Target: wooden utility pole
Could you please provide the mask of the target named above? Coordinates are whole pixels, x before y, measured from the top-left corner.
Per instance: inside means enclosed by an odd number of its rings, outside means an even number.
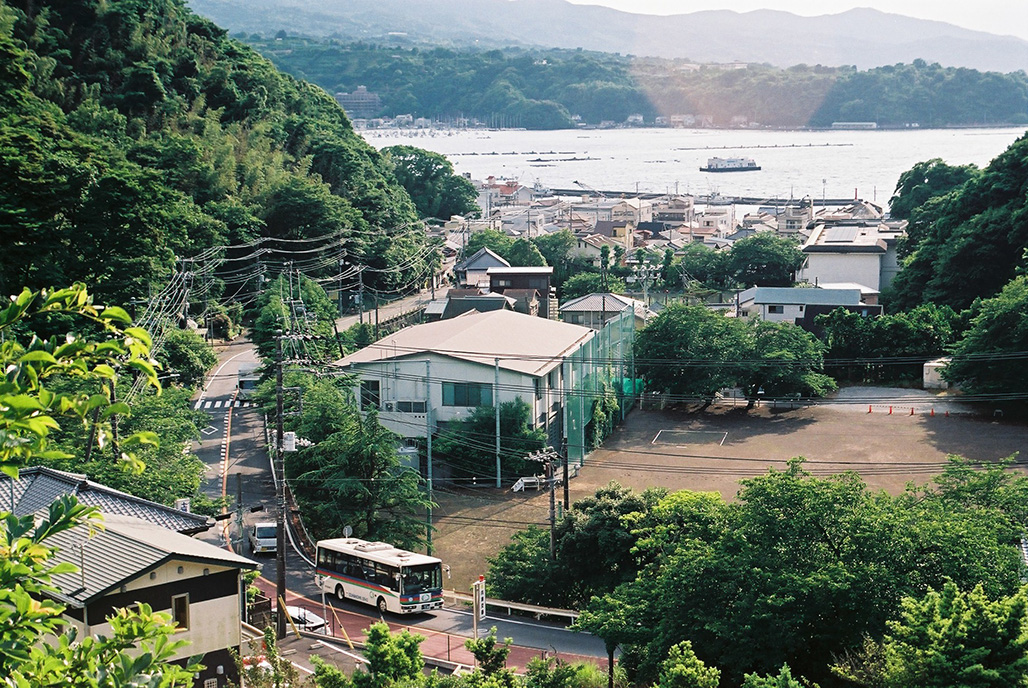
[[[284,406],[282,332],[278,331],[275,338],[276,344],[275,356],[276,372],[276,440],[275,453],[276,499],[278,507],[276,541],[276,593],[278,612],[276,616],[276,639],[283,639],[286,634],[286,610],[284,606],[286,591],[286,566],[285,545],[286,509],[283,438],[284,434]]]

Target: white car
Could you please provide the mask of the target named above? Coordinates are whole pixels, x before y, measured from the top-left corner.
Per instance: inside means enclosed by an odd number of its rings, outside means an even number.
[[[277,549],[277,524],[274,522],[260,522],[253,525],[248,532],[248,537],[253,554],[272,553],[276,553]]]
[[[327,634],[327,625],[325,619],[307,609],[291,605],[287,605],[286,610],[292,622],[299,630],[323,634]],[[277,611],[273,609],[273,618]],[[290,627],[287,620],[287,628]]]

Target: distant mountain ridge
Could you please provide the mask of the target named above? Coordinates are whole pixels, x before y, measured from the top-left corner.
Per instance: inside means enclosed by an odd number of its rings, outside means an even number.
[[[571,4],[563,0],[321,0],[314,9],[304,0],[188,0],[193,9],[231,31],[260,32],[290,32],[376,42],[392,40],[460,46],[476,45],[486,48],[514,45],[573,48],[670,58],[686,58],[698,62],[734,62],[767,63],[783,67],[799,64],[854,65],[861,69],[922,59],[948,66],[1003,72],[1028,70],[1028,40],[964,29],[944,22],[918,19],[871,9],[854,9],[838,14],[804,18],[784,11],[763,10],[741,13],[724,9],[669,16],[632,14],[604,7]]]

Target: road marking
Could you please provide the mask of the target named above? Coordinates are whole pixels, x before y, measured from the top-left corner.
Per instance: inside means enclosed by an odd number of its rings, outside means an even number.
[[[227,359],[220,365],[214,373],[210,375],[206,381],[200,396],[197,402],[198,407],[205,399],[205,396],[211,380],[217,377],[221,373],[222,369],[235,359],[249,353],[249,351],[243,351]]]

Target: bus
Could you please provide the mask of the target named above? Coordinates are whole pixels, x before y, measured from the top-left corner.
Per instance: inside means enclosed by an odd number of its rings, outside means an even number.
[[[355,538],[337,538],[318,541],[316,557],[316,581],[324,593],[335,595],[339,600],[350,599],[376,606],[379,611],[403,614],[427,611],[442,608],[442,565],[440,559],[399,549],[382,542],[371,542]]]

